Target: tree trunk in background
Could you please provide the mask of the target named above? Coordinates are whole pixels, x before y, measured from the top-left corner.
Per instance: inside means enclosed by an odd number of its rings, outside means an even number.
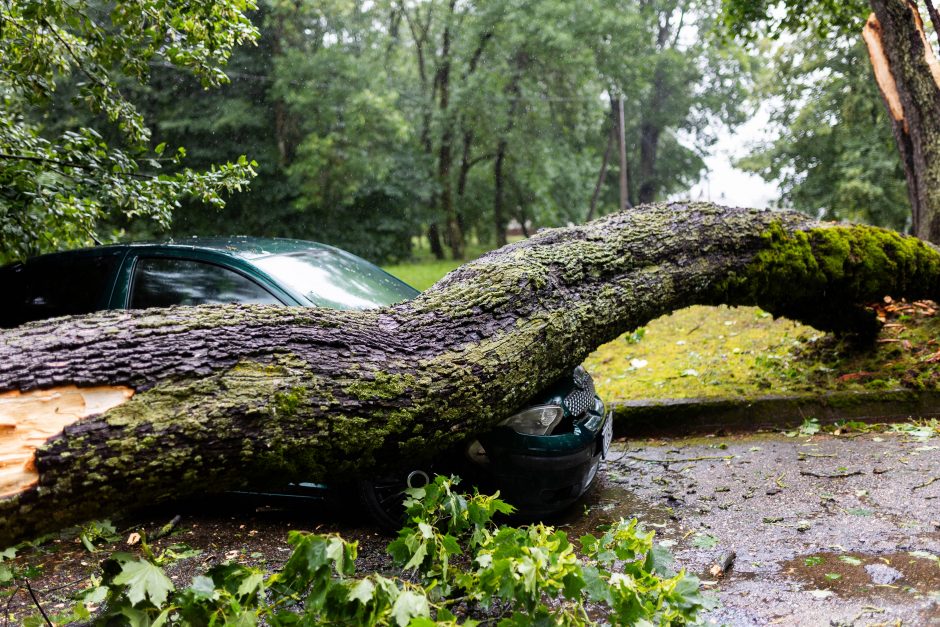
[[[527,55],[523,52],[518,52],[513,59],[513,65],[514,69],[512,77],[505,89],[509,102],[506,121],[498,142],[494,164],[493,226],[497,246],[504,246],[507,242],[507,218],[504,206],[505,194],[504,165],[509,147],[509,136],[514,125],[516,112],[518,108],[521,95],[520,88],[521,77],[528,63]]]
[[[638,177],[639,181],[637,195],[640,204],[654,202],[659,189],[656,179],[656,162],[658,155],[658,145],[662,129],[660,123],[655,120],[659,114],[659,110],[666,98],[662,66],[657,66],[653,82],[651,100],[643,114],[643,121],[640,128],[640,156]]]
[[[905,171],[912,212],[913,231],[917,236],[935,243],[940,243],[940,67],[924,32],[923,25],[916,3],[905,0],[869,0],[873,11],[864,30],[864,38],[868,47],[875,75],[893,123],[895,138]]]
[[[435,79],[439,94],[438,108],[443,127],[438,156],[438,181],[440,188],[440,208],[444,216],[446,229],[445,240],[451,251],[453,260],[462,260],[464,256],[464,236],[453,198],[452,180],[453,148],[455,118],[450,110],[451,36],[451,26],[449,22],[443,31],[442,42],[441,59]],[[449,10],[451,17],[455,14],[456,0],[450,0]]]
[[[493,213],[493,225],[496,244],[498,246],[506,245],[507,241],[507,222],[503,208],[505,181],[504,183],[503,167],[508,143],[505,139],[501,139],[498,143],[495,161],[494,162],[494,190]]]
[[[438,224],[432,224],[428,227],[427,236],[429,241],[430,249],[435,258],[442,261],[445,257],[445,254],[440,235]]]
[[[232,305],[108,312],[26,325],[0,335],[0,547],[85,519],[178,496],[302,478],[312,481],[346,478],[424,457],[491,427],[579,363],[598,346],[667,312],[694,304],[758,305],[773,313],[799,319],[823,329],[872,329],[873,320],[856,306],[889,295],[921,298],[940,296],[940,253],[921,241],[871,227],[818,224],[802,214],[725,208],[707,203],[646,205],[580,226],[548,230],[467,263],[415,299],[389,308],[366,311]]]

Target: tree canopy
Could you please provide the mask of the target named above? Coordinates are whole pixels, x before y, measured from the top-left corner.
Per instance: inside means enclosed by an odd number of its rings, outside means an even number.
[[[872,77],[864,45],[856,38],[834,38],[827,46],[820,46],[813,38],[778,44],[765,65],[758,93],[761,98],[775,102],[769,118],[782,130],[777,138],[753,147],[749,156],[739,162],[737,166],[757,173],[780,184],[780,205],[797,209],[819,218],[860,222],[904,230],[910,229],[911,215],[903,168],[895,146],[888,115]]]
[[[46,199],[62,192],[55,209],[25,211],[21,195],[9,201],[10,215],[61,215],[54,222],[71,235],[44,239],[35,220],[31,240],[11,230],[8,256],[87,242],[91,231],[124,230],[133,237],[152,237],[169,229],[175,235],[242,232],[326,240],[378,261],[409,256],[414,234],[427,234],[437,253],[459,256],[469,237],[501,244],[511,220],[526,230],[584,220],[613,127],[612,103],[625,98],[628,184],[631,203],[667,197],[697,181],[716,121],[733,125],[743,120],[751,61],[735,44],[722,44],[711,37],[717,0],[640,2],[534,0],[454,2],[448,0],[285,3],[265,0],[256,6],[237,2],[187,9],[154,5],[146,10],[165,10],[168,27],[149,23],[139,27],[95,4],[62,5],[60,22],[83,41],[97,41],[88,28],[99,28],[103,36],[129,41],[126,61],[110,57],[93,68],[111,86],[89,107],[87,76],[64,50],[66,63],[40,98],[23,105],[23,128],[50,149],[64,144],[61,137],[84,136],[83,154],[104,143],[112,159],[81,189],[57,171]],[[619,206],[615,159],[599,190],[599,214]],[[223,213],[205,208],[223,202],[219,190],[239,188],[254,171],[259,175],[250,188],[227,198]],[[28,184],[41,161],[3,161]],[[108,120],[107,111],[133,111],[131,129]],[[191,25],[186,38],[173,34],[174,20]],[[253,159],[216,169],[242,153]],[[199,48],[194,38],[205,29],[211,39]],[[76,180],[88,173],[74,166],[66,172]],[[159,37],[179,43],[160,46]]]
[[[813,209],[839,216],[841,211],[897,225],[898,205],[886,211],[872,211],[871,202],[891,201],[892,159],[885,159],[875,125],[883,120],[891,130],[906,185],[912,232],[925,239],[940,243],[940,143],[940,68],[935,51],[940,30],[940,16],[932,0],[878,0],[839,2],[831,0],[800,2],[793,0],[723,0],[722,20],[728,34],[753,42],[763,32],[775,39],[785,34],[811,38],[831,50],[821,55],[826,62],[817,65],[818,50],[786,42],[783,48],[799,59],[789,66],[789,78],[778,92],[792,98],[801,95],[807,100],[797,102],[816,112],[825,125],[842,123],[830,136],[807,128],[820,125],[789,113],[788,130],[794,135],[821,139],[820,147],[786,138],[751,162],[751,166],[771,177],[783,179],[786,195],[800,203],[817,204]],[[867,130],[853,115],[865,110],[864,92],[839,60],[850,41],[864,41],[870,62],[871,76],[881,95],[887,116],[869,116]],[[828,86],[829,96],[792,90],[795,68],[802,68],[804,86],[818,81]],[[818,207],[818,202],[848,200],[846,210]],[[818,184],[828,180],[831,176],[835,193],[828,198]],[[921,6],[932,23],[933,33],[926,28]],[[858,137],[851,138],[846,132],[858,128]],[[884,175],[885,185],[874,174]],[[843,96],[832,90],[837,84]]]
[[[154,65],[165,64],[193,74],[204,88],[215,87],[226,81],[222,68],[235,46],[252,41],[257,34],[246,13],[255,7],[251,0],[200,0],[184,3],[144,0],[108,4],[85,1],[40,0],[30,1],[11,0],[0,4],[0,90],[3,100],[0,123],[0,261],[40,251],[88,243],[107,234],[100,231],[104,220],[115,215],[146,218],[167,226],[182,197],[189,196],[216,206],[223,204],[221,192],[239,189],[253,174],[253,164],[244,158],[202,171],[177,166],[165,174],[165,165],[180,166],[186,151],[155,142],[147,121],[129,93],[148,82]],[[47,118],[51,103],[66,83],[83,112],[71,123],[56,122],[60,132],[50,132]]]

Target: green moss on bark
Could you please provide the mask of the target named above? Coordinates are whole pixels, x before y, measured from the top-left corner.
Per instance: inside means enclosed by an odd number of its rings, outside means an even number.
[[[824,310],[825,306],[818,300],[821,296],[840,304],[870,302],[886,295],[903,293],[913,297],[936,294],[940,260],[937,251],[918,239],[867,226],[824,226],[807,230],[788,231],[780,223],[774,223],[760,236],[765,245],[743,271],[716,283],[717,301],[735,304],[756,304],[774,313],[789,313],[788,308],[809,306],[805,301],[810,298],[817,309]]]

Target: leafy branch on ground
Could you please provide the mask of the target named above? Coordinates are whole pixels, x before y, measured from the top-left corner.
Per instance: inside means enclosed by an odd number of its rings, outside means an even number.
[[[231,561],[215,565],[185,588],[177,588],[163,570],[170,562],[193,555],[167,550],[156,556],[144,540],[140,556],[118,552],[103,563],[102,572],[67,615],[56,617],[58,621],[93,620],[97,624],[146,626],[175,625],[267,624],[272,626],[337,624],[411,626],[496,624],[506,627],[526,625],[592,625],[597,623],[678,625],[696,622],[707,601],[695,577],[669,571],[672,558],[664,548],[653,544],[654,533],[641,530],[635,520],[618,522],[596,535],[580,537],[580,555],[563,531],[541,524],[519,527],[496,524],[494,516],[511,513],[513,508],[494,495],[460,494],[453,489],[459,479],[438,476],[426,487],[407,490],[407,522],[387,548],[403,575],[356,575],[357,545],[338,536],[292,531],[287,540],[294,550],[282,568],[273,574]]]
[[[853,420],[845,420],[831,424],[821,425],[817,418],[808,418],[795,430],[783,432],[788,437],[810,437],[819,433],[829,434],[839,436],[847,436],[871,433],[888,433],[899,434],[915,440],[925,440],[935,437],[940,437],[940,418],[911,419],[905,422],[891,423],[875,423]]]

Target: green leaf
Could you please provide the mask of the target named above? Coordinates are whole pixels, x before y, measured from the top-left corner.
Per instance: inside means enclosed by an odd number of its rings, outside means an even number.
[[[166,601],[168,594],[175,589],[172,582],[159,567],[145,560],[137,560],[124,563],[121,567],[121,571],[114,579],[114,583],[128,586],[127,597],[135,607],[147,598],[156,607],[162,606]]]
[[[241,581],[236,593],[240,597],[247,597],[255,594],[259,594],[263,593],[264,587],[264,575],[260,572],[252,572]]]
[[[95,547],[89,538],[84,532],[80,536],[81,543],[88,552],[95,552]]]
[[[404,590],[398,597],[393,604],[391,612],[392,616],[399,627],[406,627],[413,617],[430,617],[430,612],[429,605],[426,597],[411,590]]]
[[[99,604],[105,600],[109,591],[108,586],[100,585],[87,591],[80,597],[82,602],[86,604]]]
[[[367,605],[373,598],[375,590],[374,584],[368,579],[362,579],[355,584],[349,591],[347,597],[348,599],[358,601],[363,605]]]
[[[423,562],[427,554],[427,542],[421,542],[406,565],[404,566],[404,570],[417,569]]]
[[[127,621],[126,625],[129,627],[151,627],[151,622],[149,614],[143,610],[125,605],[119,607],[119,614],[123,616]]]
[[[660,543],[656,543],[649,553],[647,560],[647,568],[652,572],[665,577],[672,577],[675,573],[672,568],[674,557],[667,547]]]
[[[202,575],[198,575],[193,578],[193,582],[189,589],[197,599],[215,600],[219,597],[219,593],[212,578]]]
[[[703,533],[697,533],[692,541],[692,545],[697,548],[708,549],[714,548],[719,542],[717,538],[711,535]]]

